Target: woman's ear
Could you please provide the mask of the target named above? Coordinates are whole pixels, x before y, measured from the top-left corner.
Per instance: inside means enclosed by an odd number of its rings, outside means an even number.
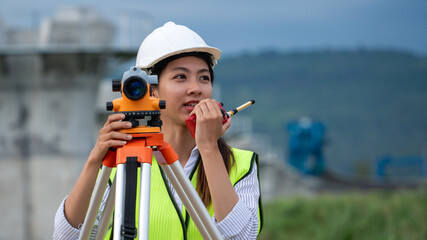
[[[158,87],[157,85],[151,85],[151,96],[157,98],[159,98]]]

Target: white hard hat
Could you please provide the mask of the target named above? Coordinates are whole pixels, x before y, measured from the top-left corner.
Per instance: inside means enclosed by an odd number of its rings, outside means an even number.
[[[193,52],[202,52],[209,53],[212,57],[212,62],[214,66],[220,57],[221,51],[216,48],[208,46],[202,38],[195,32],[183,25],[177,25],[171,21],[164,24],[163,26],[156,29],[144,39],[139,48],[136,60],[136,65],[149,74],[151,74],[150,68],[160,61],[168,57],[182,53]]]

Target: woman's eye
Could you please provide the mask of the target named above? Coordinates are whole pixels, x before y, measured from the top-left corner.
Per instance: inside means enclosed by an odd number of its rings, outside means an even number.
[[[185,79],[186,78],[184,74],[179,74],[174,77],[176,79]]]
[[[210,81],[210,77],[208,76],[203,76],[199,79],[206,81]]]

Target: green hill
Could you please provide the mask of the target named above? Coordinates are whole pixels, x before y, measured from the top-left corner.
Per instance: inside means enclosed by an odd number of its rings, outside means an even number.
[[[390,154],[394,156],[418,156],[427,153],[427,58],[404,52],[384,50],[366,50],[338,51],[322,50],[279,53],[269,52],[224,58],[216,68],[216,83],[220,85],[222,98],[226,109],[236,106],[252,98],[256,100],[256,105],[242,113],[251,116],[256,132],[262,132],[271,136],[278,147],[287,149],[287,137],[286,124],[303,116],[308,116],[325,124],[328,142],[325,151],[328,167],[344,169],[365,165],[366,174],[370,172],[371,162],[383,154]]]

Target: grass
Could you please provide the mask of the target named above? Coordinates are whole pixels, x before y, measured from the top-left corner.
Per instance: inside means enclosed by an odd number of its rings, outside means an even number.
[[[297,198],[278,200],[264,205],[264,227],[259,238],[264,240],[275,239],[285,239],[300,240],[305,239],[332,240],[350,240],[354,239],[361,240],[427,240],[427,191],[398,191],[396,192],[352,193],[336,195],[322,195],[311,199],[303,198]]]

